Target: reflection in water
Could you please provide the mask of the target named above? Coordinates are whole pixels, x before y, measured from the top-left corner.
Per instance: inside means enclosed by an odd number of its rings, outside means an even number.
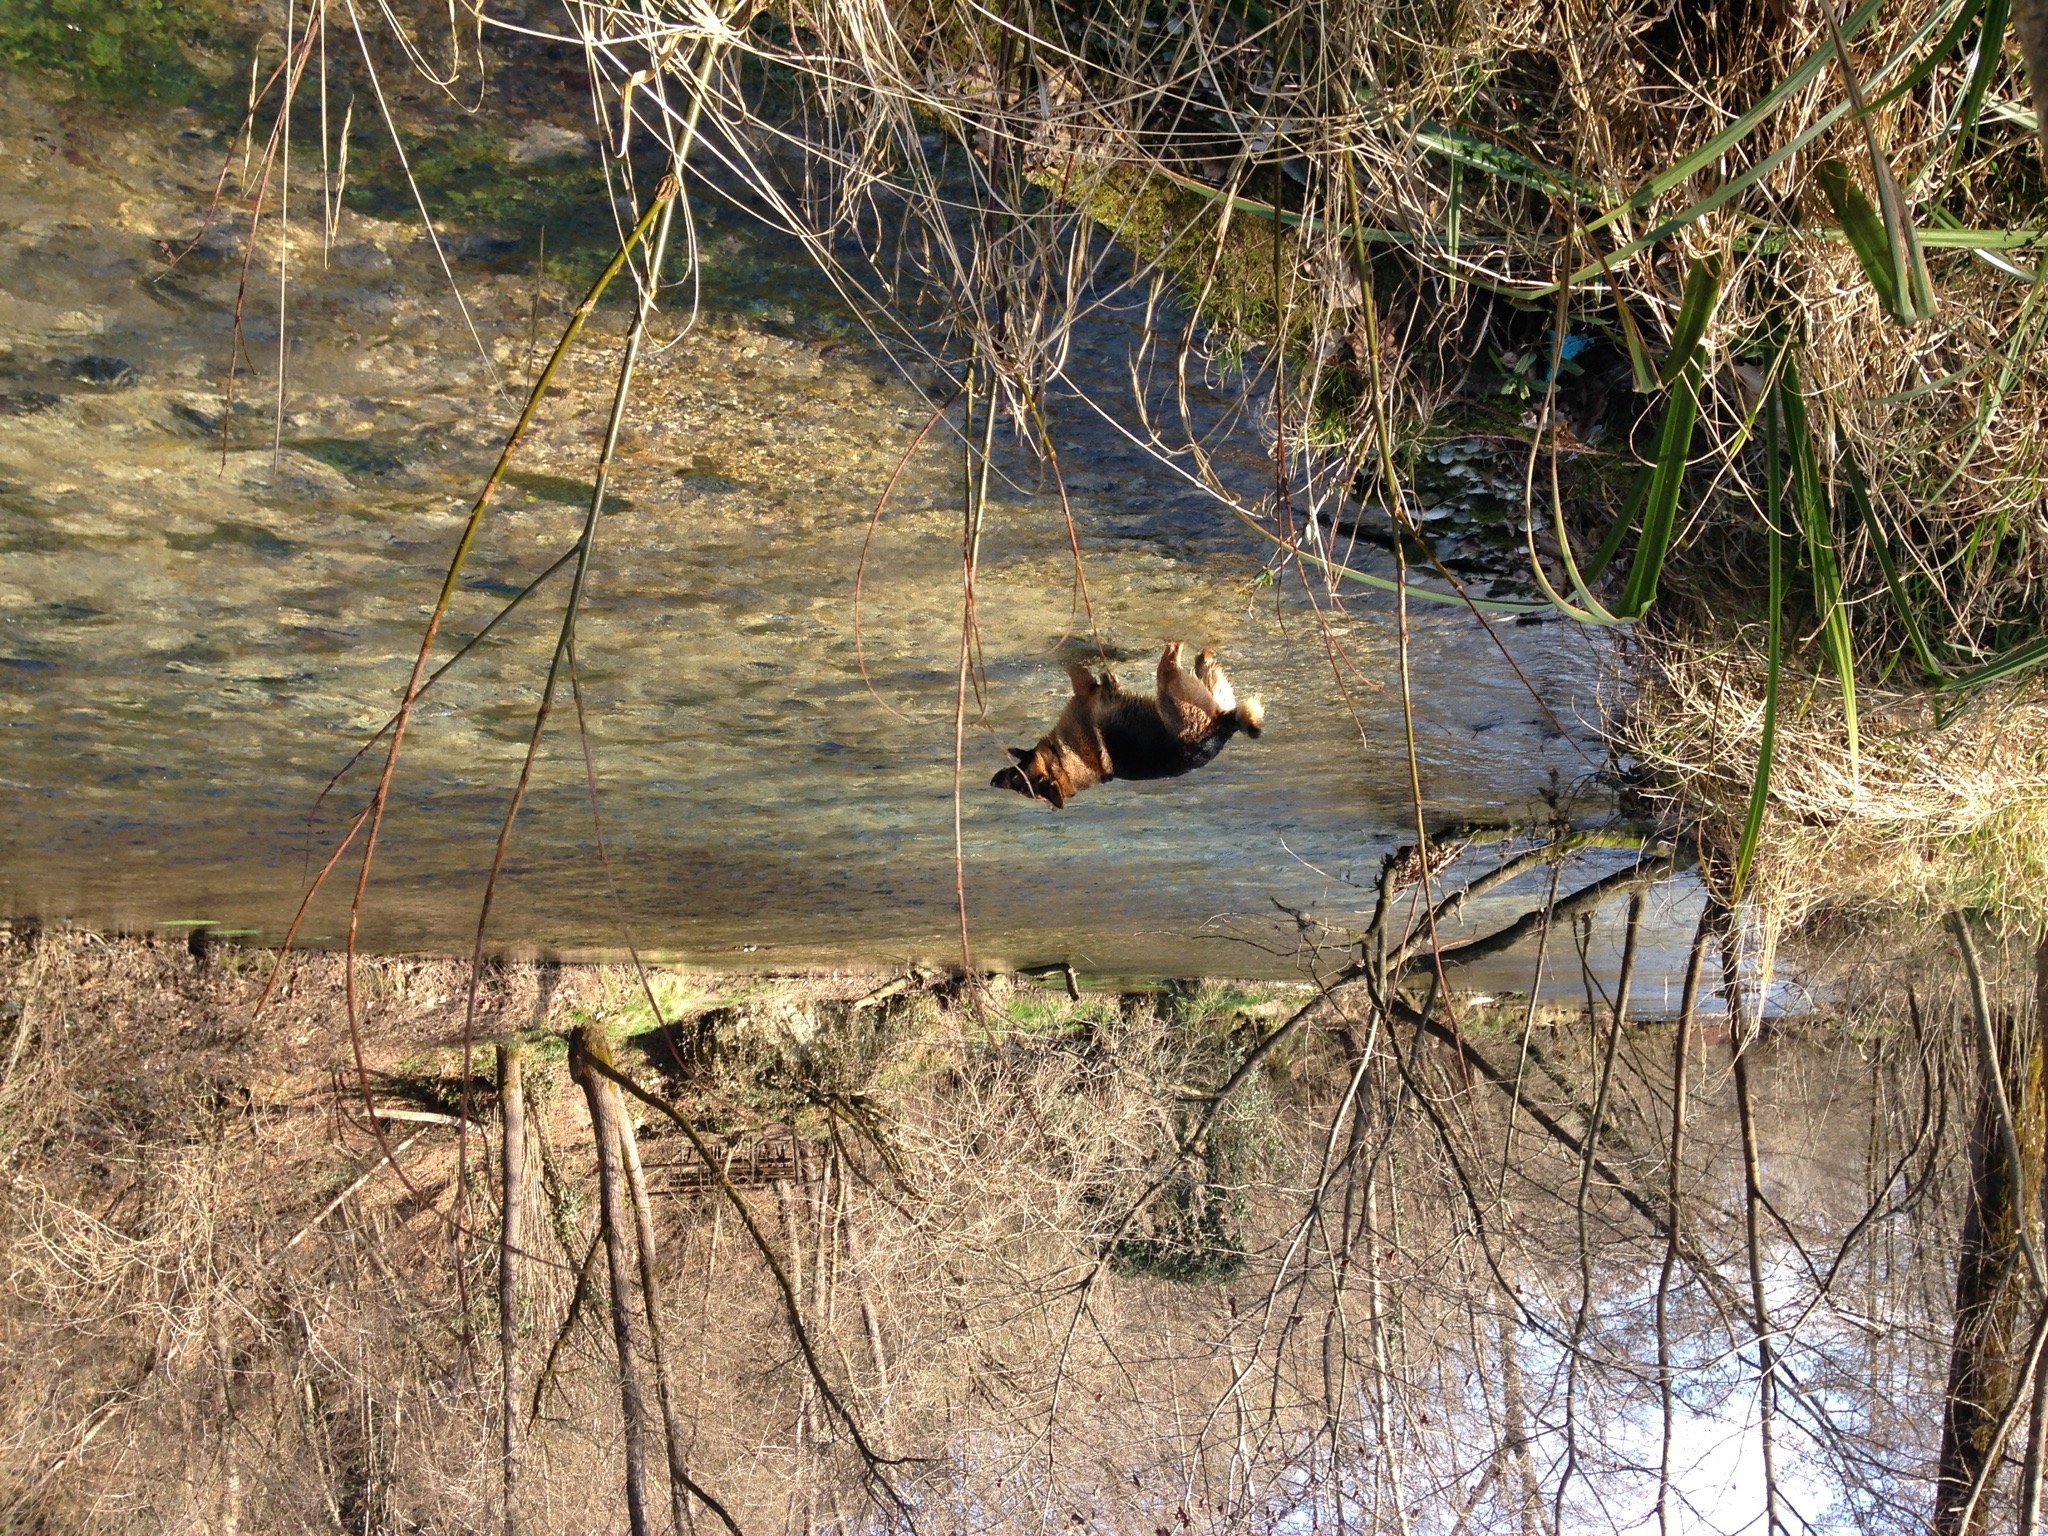
[[[95,122],[91,168],[56,155],[0,179],[0,296],[14,340],[0,364],[13,414],[0,441],[4,704],[0,773],[19,812],[0,826],[0,900],[11,910],[108,926],[202,920],[273,936],[364,789],[360,771],[306,828],[319,789],[393,705],[454,532],[509,423],[541,333],[573,291],[512,258],[462,278],[492,363],[477,357],[418,232],[351,210],[327,253],[309,225],[295,231],[281,421],[273,376],[245,378],[232,414],[219,395],[241,268],[234,239],[218,230],[168,271],[154,243],[189,240],[227,149],[224,138]],[[608,827],[636,937],[652,952],[725,964],[884,962],[957,954],[951,872],[951,711],[959,622],[958,466],[943,445],[914,460],[868,547],[862,679],[851,594],[876,495],[931,408],[869,352],[801,253],[701,197],[707,310],[669,315],[632,412],[578,644]],[[1271,713],[1265,740],[1181,784],[1123,786],[1054,819],[982,790],[963,806],[977,955],[992,963],[1067,960],[1094,974],[1294,973],[1285,906],[1355,923],[1381,853],[1413,836],[1390,613],[1375,600],[1324,617],[1357,665],[1337,681],[1302,597],[1261,583],[1260,549],[1073,401],[1055,403],[1100,637],[1076,608],[1065,520],[1047,467],[1011,453],[993,487],[978,582],[987,715],[970,714],[969,784],[980,785],[1065,697],[1067,662],[1143,668],[1168,636],[1212,639]],[[364,933],[373,948],[461,947],[527,727],[561,592],[559,580],[521,607],[429,700],[412,735]],[[1597,643],[1557,626],[1505,627],[1500,640],[1541,696],[1540,707],[1469,615],[1417,610],[1417,736],[1430,821],[1543,820],[1553,774],[1598,818]],[[574,538],[611,376],[603,338],[574,360],[533,452],[499,499],[450,622],[450,646],[477,630]],[[528,952],[617,952],[572,734],[557,727],[496,905],[493,946]],[[1109,311],[1075,338],[1075,378],[1113,395],[1145,317]],[[251,350],[275,358],[275,304],[246,305]],[[20,97],[0,105],[10,143],[55,107]],[[337,901],[314,911],[310,934],[342,932]]]

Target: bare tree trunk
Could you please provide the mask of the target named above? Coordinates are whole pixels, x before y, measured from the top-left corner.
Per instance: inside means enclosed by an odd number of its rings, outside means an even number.
[[[1546,1528],[1540,1482],[1531,1447],[1519,1351],[1518,1322],[1511,1297],[1498,1325],[1505,1434],[1503,1448],[1513,1459],[1519,1485],[1519,1536],[1544,1536]],[[1508,1479],[1502,1478],[1502,1501],[1507,1504],[1510,1498]]]
[[[608,1043],[586,1026],[578,1026],[570,1036],[570,1071],[585,1093],[593,1126],[600,1191],[600,1218],[607,1256],[624,1434],[627,1506],[632,1536],[649,1536],[646,1482],[648,1419],[640,1362],[643,1347],[639,1320],[634,1310],[628,1253],[625,1177],[621,1162],[621,1112],[615,1088],[592,1064],[612,1065]]]
[[[1673,1040],[1673,1110],[1667,1170],[1667,1235],[1655,1302],[1655,1316],[1661,1428],[1658,1492],[1656,1511],[1660,1536],[1669,1536],[1669,1506],[1671,1458],[1676,1417],[1676,1399],[1669,1324],[1669,1307],[1673,1275],[1679,1256],[1682,1227],[1682,1203],[1690,1050],[1705,951],[1716,924],[1715,906],[1710,900],[1703,909],[1693,939],[1682,984],[1679,1017]]]
[[[854,1268],[859,1279],[860,1303],[862,1319],[877,1382],[882,1422],[886,1433],[890,1410],[890,1381],[887,1352],[878,1314],[872,1301],[872,1287],[867,1276],[860,1270],[861,1254],[857,1212],[849,1205],[844,1222],[844,1238],[848,1263]]]
[[[1749,1072],[1749,1058],[1761,1025],[1744,1020],[1737,991],[1729,991],[1731,1073],[1735,1090],[1744,1170],[1745,1241],[1757,1359],[1759,1424],[1766,1511],[1766,1536],[1774,1536],[1785,1527],[1778,1511],[1775,1447],[1775,1418],[1777,1394],[1776,1351],[1769,1307],[1760,1228],[1763,1195],[1759,1144]],[[1727,954],[1733,954],[1732,923]]]
[[[661,1315],[656,1243],[652,1213],[631,1116],[620,1114],[620,1143],[634,1211],[642,1287],[657,1387],[667,1446],[672,1521],[677,1536],[687,1536],[695,1529],[687,1498],[692,1485],[685,1466],[684,1449],[686,1437],[669,1364]]]
[[[2018,1536],[2035,1536],[2040,1528],[2044,1463],[2048,1458],[2048,1371],[2037,1368],[2031,1410],[2031,1421],[2021,1480]],[[2040,1055],[2040,1041],[2048,1032],[2048,928],[2044,930],[2037,943],[2035,958],[2035,1031],[2036,1055]],[[2048,1233],[2048,1191],[2037,1167],[2035,1178],[2036,1190],[2032,1213],[2036,1234]],[[2048,1125],[2044,1125],[2044,1135],[2048,1135]]]
[[[1959,916],[1951,922],[1971,974],[1980,1056],[1977,1103],[1970,1132],[1970,1181],[1957,1276],[1949,1385],[1937,1467],[1933,1527],[1938,1536],[1974,1536],[1993,1527],[1993,1501],[1979,1485],[1988,1481],[2006,1415],[2022,1385],[2027,1356],[2026,1267],[2021,1261],[2031,1245],[2024,1229],[2040,1198],[2044,1117],[2043,1068],[2038,1032],[2009,1011],[1995,1014],[1985,993],[1966,923]]]
[[[789,1527],[810,1536],[817,1524],[817,1476],[811,1462],[813,1443],[812,1386],[806,1382],[799,1403],[793,1431],[799,1469],[786,1517]],[[794,1294],[801,1297],[805,1289],[803,1236],[795,1206],[795,1187],[789,1181],[777,1180],[774,1187],[790,1258],[790,1281]],[[801,1173],[801,1156],[796,1164]]]
[[[499,1327],[501,1359],[502,1471],[503,1530],[506,1536],[518,1536],[519,1433],[519,1383],[517,1343],[519,1298],[518,1260],[522,1249],[525,1194],[525,1144],[523,1078],[519,1043],[515,1040],[497,1047],[498,1084],[501,1116],[501,1178],[502,1212],[499,1251]]]

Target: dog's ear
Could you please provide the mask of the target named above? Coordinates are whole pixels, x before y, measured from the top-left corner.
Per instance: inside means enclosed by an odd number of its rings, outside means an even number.
[[[1035,797],[1045,800],[1056,810],[1062,810],[1066,802],[1065,797],[1058,784],[1049,778],[1030,782],[1030,791]]]
[[[1007,749],[1014,760],[1020,765],[1029,761],[1034,754],[1034,749],[1027,749],[1015,747]]]

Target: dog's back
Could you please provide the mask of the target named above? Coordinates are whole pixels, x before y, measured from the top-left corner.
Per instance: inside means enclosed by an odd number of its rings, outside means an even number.
[[[1240,727],[1235,714],[1216,717],[1205,732],[1191,740],[1169,728],[1153,698],[1119,693],[1102,700],[1095,722],[1111,767],[1110,777],[1128,780],[1149,780],[1180,776],[1213,760]]]

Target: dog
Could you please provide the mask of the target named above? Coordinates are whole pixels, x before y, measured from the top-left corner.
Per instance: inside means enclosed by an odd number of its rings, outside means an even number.
[[[991,787],[1010,789],[1060,809],[1083,788],[1112,779],[1145,780],[1180,776],[1210,762],[1238,731],[1257,739],[1263,728],[1263,704],[1254,696],[1240,701],[1211,649],[1202,650],[1192,672],[1182,663],[1183,643],[1168,643],[1158,663],[1156,697],[1125,693],[1109,671],[1097,675],[1076,664],[1068,669],[1074,692],[1055,725],[1033,749],[1010,748],[1016,763],[993,776]]]

